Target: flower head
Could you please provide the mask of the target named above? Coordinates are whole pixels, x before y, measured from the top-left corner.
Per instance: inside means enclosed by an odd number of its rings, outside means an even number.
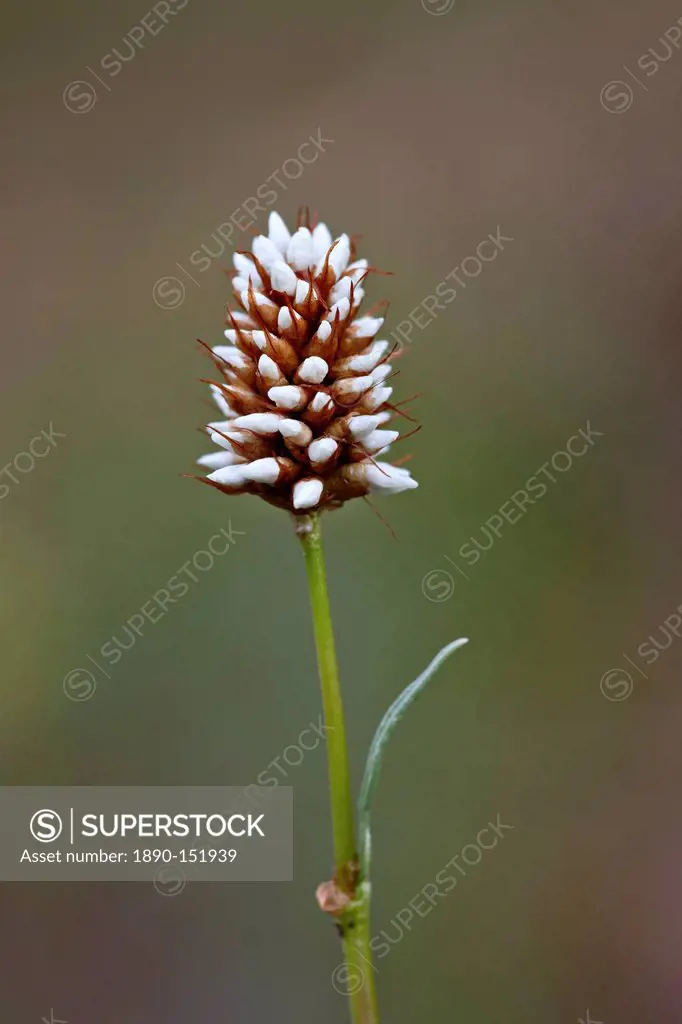
[[[269,233],[254,238],[252,251],[234,254],[233,290],[240,309],[227,309],[227,343],[208,349],[220,376],[209,384],[222,419],[207,425],[206,432],[219,449],[197,460],[210,473],[202,480],[226,493],[256,493],[272,504],[300,514],[319,508],[333,508],[370,492],[395,493],[418,486],[408,471],[383,460],[399,431],[384,428],[394,415],[388,378],[391,374],[389,341],[375,340],[384,319],[358,315],[369,267],[365,259],[356,260],[351,241],[345,233],[334,240],[326,224],[301,223],[292,235],[279,214],[269,216]]]

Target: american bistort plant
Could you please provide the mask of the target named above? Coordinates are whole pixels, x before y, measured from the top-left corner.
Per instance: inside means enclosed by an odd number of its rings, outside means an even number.
[[[255,237],[251,252],[235,253],[232,287],[239,309],[226,308],[226,345],[205,346],[215,365],[217,379],[207,381],[222,419],[208,424],[205,431],[218,449],[197,460],[208,473],[198,479],[226,494],[255,494],[292,514],[306,562],[326,726],[335,868],[332,879],[317,888],[318,905],[335,920],[344,945],[344,961],[335,972],[334,987],[348,995],[353,1024],[377,1024],[378,1016],[369,928],[370,876],[370,808],[386,741],[399,719],[445,658],[467,640],[457,640],[443,648],[423,674],[401,694],[383,718],[372,742],[359,798],[357,839],[342,705],[320,530],[320,515],[352,499],[374,493],[394,494],[418,487],[409,470],[385,458],[400,432],[385,427],[403,414],[392,399],[389,341],[375,339],[384,322],[381,317],[359,315],[367,276],[372,270],[366,259],[356,259],[353,242],[345,233],[334,239],[326,225],[300,214],[297,230],[291,233],[278,213],[270,213],[268,234]]]

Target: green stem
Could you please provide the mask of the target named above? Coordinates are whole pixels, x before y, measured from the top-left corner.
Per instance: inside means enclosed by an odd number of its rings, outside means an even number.
[[[319,514],[314,513],[296,519],[296,531],[301,541],[307,570],[325,722],[335,861],[335,883],[351,901],[339,918],[344,950],[345,970],[335,973],[334,983],[337,990],[348,993],[353,1024],[378,1024],[378,1012],[371,956],[369,926],[369,879],[361,879],[358,886],[358,866],[350,776],[343,710],[327,584]]]
[[[342,887],[356,854],[353,814],[353,807],[343,711],[327,585],[319,516],[315,514],[304,518],[298,529],[303,548],[307,570],[325,720],[335,859],[337,871]]]

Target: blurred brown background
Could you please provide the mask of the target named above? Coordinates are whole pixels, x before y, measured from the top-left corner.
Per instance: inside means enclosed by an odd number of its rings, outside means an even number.
[[[359,502],[327,519],[327,548],[356,784],[373,730],[388,704],[446,640],[468,634],[472,643],[448,664],[393,740],[377,800],[373,931],[395,934],[394,917],[497,814],[514,828],[377,966],[383,1022],[578,1022],[678,1024],[682,1016],[680,984],[682,826],[679,811],[682,642],[672,641],[649,668],[636,651],[682,601],[679,558],[681,145],[682,51],[660,39],[682,14],[668,3],[516,4],[405,0],[367,4],[172,2],[163,30],[143,3],[128,0],[106,7],[70,1],[16,5],[5,11],[4,305],[0,464],[7,465],[49,424],[66,436],[29,472],[17,472],[0,504],[2,660],[0,753],[3,784],[248,784],[319,714],[319,700],[302,563],[287,517],[253,499],[228,499],[178,477],[205,448],[194,428],[207,418],[196,339],[219,342],[232,250],[248,245],[248,230],[199,273],[189,259],[269,176],[280,173],[276,207],[291,223],[301,203],[319,211],[334,232],[362,233],[361,254],[396,275],[373,280],[367,304],[389,297],[391,331],[498,227],[511,241],[412,342],[397,385],[400,397],[423,392],[415,411],[424,429],[410,442],[419,491],[380,503],[398,540]],[[346,1021],[346,1006],[330,983],[339,948],[312,895],[332,865],[324,751],[320,748],[288,773],[296,804],[296,882],[286,885],[190,885],[176,898],[164,898],[150,886],[0,886],[2,1020],[37,1023],[51,1012],[72,1024]],[[61,681],[100,649],[228,521],[247,535],[111,668],[88,701],[68,700]],[[587,421],[604,435],[470,569],[457,551]],[[317,129],[334,142],[295,181],[281,167]],[[154,285],[172,276],[183,282],[184,297],[174,309],[155,302]],[[611,686],[599,681],[612,668],[630,673]],[[114,76],[115,49],[130,58]]]

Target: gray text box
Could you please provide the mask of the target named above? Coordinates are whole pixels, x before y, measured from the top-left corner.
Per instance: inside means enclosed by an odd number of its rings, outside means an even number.
[[[164,894],[173,895],[188,881],[289,881],[293,879],[293,788],[219,787],[78,787],[0,787],[0,881],[152,881]]]

